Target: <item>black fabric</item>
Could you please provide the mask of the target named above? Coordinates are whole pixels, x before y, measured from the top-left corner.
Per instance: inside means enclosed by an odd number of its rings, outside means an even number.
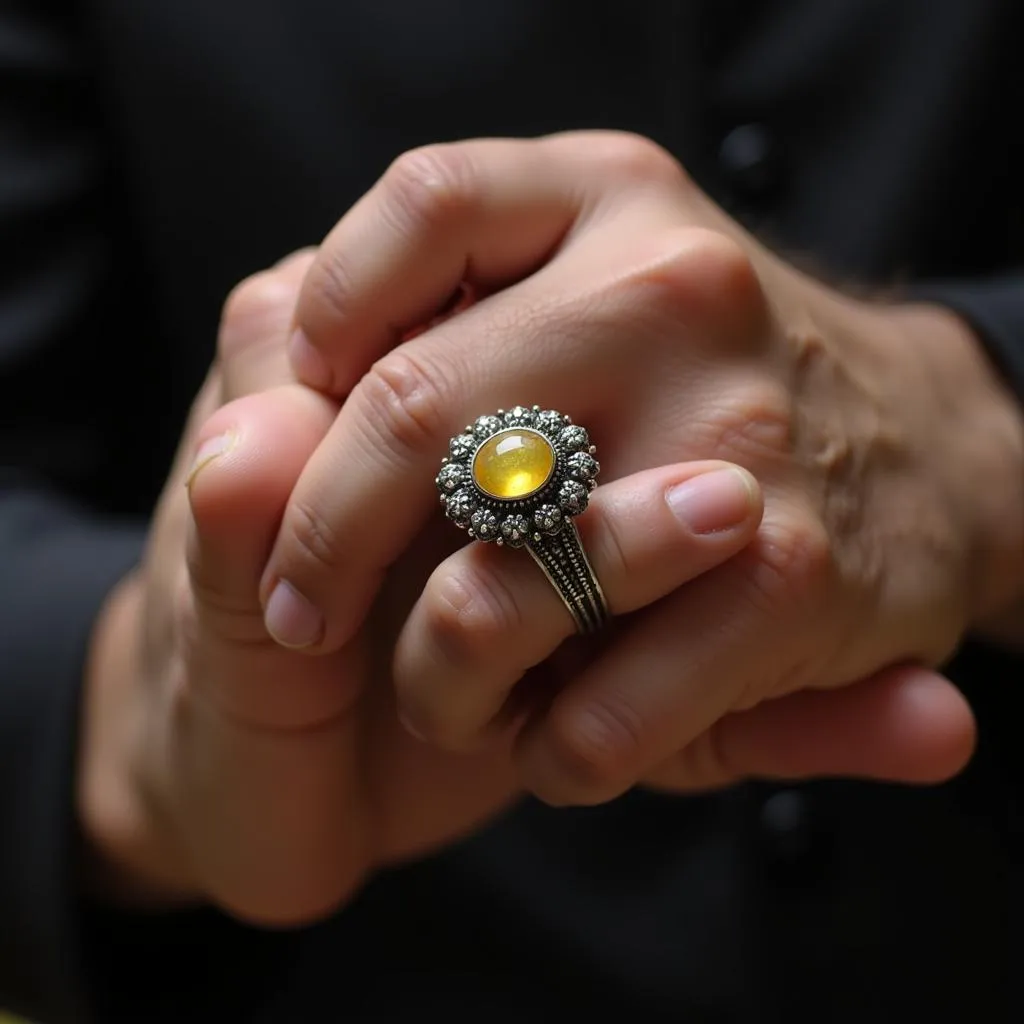
[[[4,613],[0,618],[0,650],[3,656],[0,697],[0,942],[0,1004],[57,1019],[74,1020],[80,975],[76,860],[78,847],[73,815],[79,684],[95,611],[113,584],[138,561],[142,532],[119,525],[97,523],[51,501],[20,493],[5,499],[0,531],[3,549]]]
[[[123,0],[9,0],[0,11],[0,841],[0,1000],[45,1022],[399,1020],[413,1015],[471,1021],[606,1018],[706,1022],[1017,1021],[1024,1017],[1019,985],[1022,862],[1021,661],[969,643],[950,668],[981,718],[981,746],[968,772],[948,785],[924,789],[825,781],[803,786],[744,785],[718,796],[681,800],[636,793],[602,809],[556,812],[528,802],[476,837],[428,861],[377,879],[345,913],[313,929],[277,934],[243,928],[211,911],[139,918],[80,906],[74,891],[73,771],[79,679],[90,626],[105,592],[133,561],[191,399],[211,358],[220,303],[238,279],[321,237],[397,153],[419,143],[486,134],[526,135],[585,126],[632,128],[673,149],[715,198],[773,245],[842,284],[928,289],[968,317],[1011,381],[1024,379],[1024,134],[1020,131],[1022,7],[1011,0],[762,0],[561,4],[540,0],[180,0],[162,4]]]

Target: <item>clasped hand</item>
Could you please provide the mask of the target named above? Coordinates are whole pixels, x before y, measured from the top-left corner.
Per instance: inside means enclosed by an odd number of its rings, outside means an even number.
[[[684,792],[757,776],[847,775],[924,782],[954,774],[971,754],[974,721],[959,692],[934,671],[972,625],[1012,600],[1019,589],[1023,482],[1020,417],[966,325],[938,307],[873,304],[848,298],[789,267],[731,221],[654,143],[617,133],[572,133],[535,140],[482,140],[420,149],[401,157],[320,246],[244,283],[226,305],[218,357],[155,521],[146,565],[113,596],[95,643],[80,795],[85,826],[112,877],[132,878],[146,898],[204,897],[251,921],[313,920],[348,898],[371,871],[464,835],[526,791],[554,804],[602,803],[639,783]],[[519,403],[558,408],[586,425],[600,448],[603,480],[578,524],[616,620],[603,637],[572,643],[573,620],[526,554],[465,541],[438,513],[433,478],[450,436],[478,415]],[[462,284],[481,298],[452,316],[441,316]]]

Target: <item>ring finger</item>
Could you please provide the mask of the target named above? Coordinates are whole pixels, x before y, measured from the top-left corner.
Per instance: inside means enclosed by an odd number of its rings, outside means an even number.
[[[575,628],[572,616],[544,575],[527,557],[476,542],[455,553],[436,569],[407,621],[396,648],[394,676],[401,714],[409,729],[422,738],[453,749],[475,745],[501,711],[513,688],[528,669],[545,659]],[[759,485],[746,470],[721,462],[696,462],[643,471],[595,491],[588,513],[578,521],[584,544],[613,614],[627,613],[647,605],[736,554],[754,537],[763,508]]]

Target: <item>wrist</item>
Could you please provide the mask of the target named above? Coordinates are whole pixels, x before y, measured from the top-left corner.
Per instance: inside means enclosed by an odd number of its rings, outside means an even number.
[[[917,304],[897,307],[889,311],[909,360],[908,373],[923,379],[928,392],[931,428],[925,440],[944,479],[944,493],[964,532],[965,573],[967,628],[975,629],[989,621],[1002,618],[1024,599],[1024,410],[997,373],[977,335],[963,319],[941,306]]]
[[[142,747],[143,718],[139,700],[141,617],[144,591],[137,575],[123,580],[108,596],[94,627],[84,682],[78,772],[77,811],[84,842],[81,861],[83,887],[91,896],[106,902],[135,907],[165,907],[191,901],[194,896],[154,814],[139,781],[136,752]]]

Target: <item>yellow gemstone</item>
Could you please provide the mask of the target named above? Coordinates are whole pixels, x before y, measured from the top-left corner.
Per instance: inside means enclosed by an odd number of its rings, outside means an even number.
[[[473,478],[478,487],[491,497],[508,500],[524,498],[536,492],[548,482],[555,467],[555,454],[549,441],[540,434],[529,429],[515,428],[499,432],[480,447],[473,461]]]

